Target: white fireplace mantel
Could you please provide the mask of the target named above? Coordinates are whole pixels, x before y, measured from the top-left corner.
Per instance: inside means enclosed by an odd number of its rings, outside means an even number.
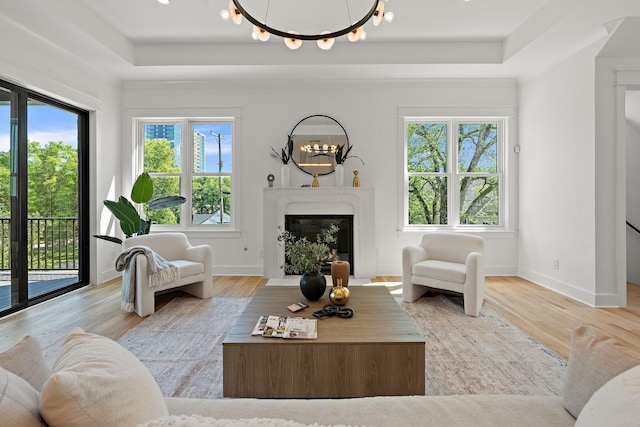
[[[354,278],[370,279],[376,276],[375,261],[375,194],[374,188],[350,187],[296,187],[294,188],[264,188],[263,197],[263,211],[264,215],[263,224],[263,275],[268,278],[283,278],[285,274],[280,266],[284,264],[284,248],[278,245],[277,237],[279,229],[284,229],[285,223],[285,215],[290,214],[353,214],[354,260]]]

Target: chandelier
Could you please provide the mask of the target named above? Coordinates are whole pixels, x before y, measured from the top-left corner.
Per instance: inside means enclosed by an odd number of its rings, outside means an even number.
[[[285,45],[291,49],[297,49],[301,46],[303,41],[316,41],[319,48],[326,50],[331,49],[337,37],[347,35],[348,40],[352,42],[366,39],[366,33],[363,27],[370,19],[376,27],[384,20],[390,23],[393,19],[393,12],[385,11],[384,0],[230,0],[228,8],[221,11],[221,15],[224,20],[230,20],[237,25],[241,24],[243,16],[253,25],[252,38],[259,41],[267,41],[272,34],[283,38]]]

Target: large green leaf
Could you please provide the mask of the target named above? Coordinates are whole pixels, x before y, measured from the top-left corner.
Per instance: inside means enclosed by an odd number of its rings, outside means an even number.
[[[146,203],[150,201],[153,195],[153,183],[151,178],[147,172],[143,172],[136,180],[132,189],[131,194],[131,198],[134,202],[139,203]]]
[[[179,196],[165,196],[167,197],[162,197],[149,202],[148,207],[151,210],[156,210],[174,207],[182,205],[186,202],[186,198]]]
[[[105,206],[109,209],[120,222],[120,226],[124,234],[129,237],[138,232],[140,228],[140,217],[137,211],[130,201],[121,195],[117,202],[109,200],[104,201]]]

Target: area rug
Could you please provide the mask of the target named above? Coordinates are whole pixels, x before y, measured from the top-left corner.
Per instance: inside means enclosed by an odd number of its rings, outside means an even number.
[[[478,317],[465,316],[462,297],[440,294],[428,294],[413,303],[400,303],[426,341],[426,395],[483,394],[560,395],[566,367],[566,361],[501,317],[484,305]]]
[[[482,394],[560,395],[566,362],[534,339],[519,330],[485,306],[477,318],[464,315],[461,298],[440,294],[423,297],[413,303],[398,302],[426,339],[426,395]],[[165,396],[209,398],[222,398],[222,341],[248,303],[250,298],[216,298],[204,300],[188,296],[180,296],[167,303],[164,307],[127,332],[119,342],[137,356],[150,370]]]

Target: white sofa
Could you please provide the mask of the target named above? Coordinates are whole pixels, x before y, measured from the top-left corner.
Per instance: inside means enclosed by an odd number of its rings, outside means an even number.
[[[640,365],[640,356],[629,351],[597,328],[586,326],[574,330],[571,354],[562,397],[545,396],[487,395],[380,397],[348,399],[291,400],[225,399],[213,400],[164,397],[146,368],[130,353],[114,341],[75,329],[68,336],[52,369],[46,366],[37,339],[28,337],[0,355],[0,426],[43,426],[45,421],[49,427],[64,426],[123,427],[141,425],[150,427],[169,426],[228,426],[297,427],[307,425],[425,426],[444,427],[468,426],[507,427],[631,426],[637,426],[640,419]]]

